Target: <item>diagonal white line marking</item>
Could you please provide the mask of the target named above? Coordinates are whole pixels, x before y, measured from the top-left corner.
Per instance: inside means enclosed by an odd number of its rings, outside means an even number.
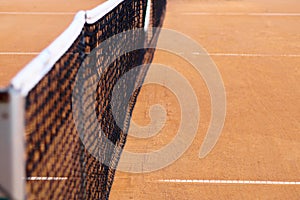
[[[300,182],[290,181],[267,181],[249,180],[195,180],[189,179],[191,180],[175,179],[165,179],[163,180],[158,180],[155,182],[168,183],[189,183],[208,184],[235,184],[254,185],[300,185]]]
[[[69,178],[67,177],[26,177],[26,180],[29,181],[57,181],[66,180]]]

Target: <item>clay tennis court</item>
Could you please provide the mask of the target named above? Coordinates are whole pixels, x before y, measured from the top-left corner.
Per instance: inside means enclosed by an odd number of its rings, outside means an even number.
[[[296,0],[238,0],[169,0],[164,27],[178,31],[192,38],[205,48],[219,69],[226,91],[227,108],[226,119],[222,133],[214,149],[203,159],[199,159],[199,151],[210,123],[211,111],[210,97],[204,81],[184,59],[159,50],[156,54],[154,62],[167,65],[179,71],[191,84],[197,96],[201,112],[201,116],[197,134],[192,144],[182,157],[163,169],[149,173],[134,174],[117,171],[111,194],[109,199],[300,199],[300,193],[300,80],[300,2]],[[2,0],[0,10],[0,36],[1,40],[0,51],[0,86],[6,86],[14,75],[43,49],[49,45],[68,25],[72,20],[76,11],[94,8],[100,2],[90,1],[40,1]],[[129,136],[125,149],[134,152],[150,152],[161,148],[172,141],[177,132],[180,120],[180,108],[175,95],[162,86],[148,85],[143,87],[134,110],[133,119],[138,124],[145,125],[150,122],[149,107],[154,104],[160,103],[167,110],[167,120],[163,129],[153,137],[145,139],[139,139]]]

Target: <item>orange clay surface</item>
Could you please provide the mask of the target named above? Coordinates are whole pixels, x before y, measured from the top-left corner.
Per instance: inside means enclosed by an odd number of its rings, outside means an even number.
[[[157,51],[154,62],[164,64],[176,69],[190,82],[198,98],[201,114],[198,131],[193,143],[185,153],[171,165],[156,172],[136,174],[117,171],[111,194],[110,199],[217,199],[300,199],[300,185],[256,184],[237,184],[171,183],[157,182],[162,179],[195,180],[206,180],[275,181],[300,182],[300,12],[300,0],[169,0],[164,27],[181,32],[192,38],[207,50],[218,67],[226,88],[227,108],[226,122],[220,138],[214,149],[203,159],[198,158],[199,150],[209,125],[211,114],[210,96],[204,81],[185,60],[169,53]],[[91,9],[100,2],[92,0],[81,1],[41,0],[0,0],[0,85],[3,87],[9,84],[9,80],[27,63],[52,41],[66,28],[73,18],[73,12],[83,9]],[[132,152],[150,152],[161,148],[172,141],[177,132],[180,121],[180,108],[175,95],[166,88],[155,85],[146,85],[142,89],[133,114],[133,120],[140,125],[145,125],[150,122],[149,107],[154,104],[160,103],[167,110],[167,120],[163,129],[155,136],[145,139],[137,139],[129,135],[125,149]],[[29,12],[72,12],[59,15],[37,14],[33,15]],[[18,14],[9,12],[28,12]]]

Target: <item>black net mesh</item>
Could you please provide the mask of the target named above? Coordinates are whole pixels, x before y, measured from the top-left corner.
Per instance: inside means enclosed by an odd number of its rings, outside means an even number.
[[[117,6],[110,12],[93,24],[85,24],[80,35],[69,49],[56,63],[43,79],[31,90],[26,98],[26,174],[27,178],[26,193],[28,199],[108,199],[110,190],[113,182],[116,167],[126,140],[126,135],[132,110],[140,89],[134,90],[133,85],[143,82],[148,66],[134,69],[138,65],[151,63],[154,52],[153,48],[135,50],[127,53],[110,62],[109,56],[119,52],[122,48],[142,42],[156,43],[158,32],[153,32],[147,36],[140,31],[106,47],[105,54],[99,45],[108,38],[121,32],[144,27],[147,0],[125,0]],[[117,123],[113,114],[111,104],[113,89],[119,79],[127,72],[135,69],[135,76],[131,76],[122,87],[120,91],[126,91],[113,101],[121,101],[129,98],[129,102],[124,103],[120,102],[117,109],[118,118],[122,121],[122,127]],[[72,98],[73,94],[79,96],[78,100],[88,107],[93,108],[96,114],[96,122],[87,118],[82,127],[86,130],[80,139],[77,126],[74,122],[75,117],[88,116],[82,108],[73,109]],[[155,0],[151,6],[150,27],[161,27],[163,20],[166,4],[166,0]],[[109,149],[98,131],[99,127],[103,130],[103,135],[114,144],[114,149]],[[95,156],[99,152],[99,149],[103,149],[105,163]],[[78,76],[78,73],[83,64],[86,70]],[[87,95],[90,90],[94,91],[92,96]],[[86,144],[82,143],[85,139],[90,141]],[[103,65],[110,65],[103,70]],[[43,179],[34,177],[45,177]]]

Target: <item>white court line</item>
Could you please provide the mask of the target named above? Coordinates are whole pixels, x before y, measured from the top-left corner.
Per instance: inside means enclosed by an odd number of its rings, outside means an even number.
[[[155,182],[170,183],[189,183],[208,184],[236,184],[253,185],[300,185],[300,182],[286,181],[261,181],[255,180],[257,181],[245,180],[191,180],[173,179],[169,179],[165,180],[159,180]]]
[[[246,53],[210,53],[206,54],[198,52],[192,52],[193,55],[205,56],[209,55],[210,56],[220,56],[237,57],[300,57],[300,54],[264,54]],[[185,53],[181,52],[178,54],[182,55]]]
[[[66,180],[69,178],[67,177],[27,177],[26,180],[29,181],[57,181]]]
[[[180,14],[183,15],[191,15],[208,16],[282,16],[295,17],[299,17],[300,15],[300,13],[248,13],[230,12],[222,12],[218,13],[208,12],[184,12]]]
[[[75,12],[0,12],[0,15],[74,15],[77,13]]]
[[[235,12],[222,12],[218,13],[210,12],[184,12],[179,14],[184,15],[194,15],[213,16],[280,16],[299,17],[300,15],[300,13],[270,13],[262,12],[264,13],[255,12],[251,13]],[[77,13],[75,12],[22,12],[12,11],[9,11],[5,12],[0,12],[0,15],[73,15]]]
[[[300,54],[264,54],[240,53],[210,53],[207,55],[212,56],[220,56],[237,57],[300,57]],[[40,52],[0,52],[0,55],[36,55],[40,54]],[[199,52],[192,52],[193,55],[205,56],[208,54],[204,54]],[[180,55],[182,55],[185,53],[181,52]]]
[[[224,56],[241,57],[300,57],[300,54],[257,54],[253,53],[255,54],[247,53],[209,53],[210,56]],[[204,55],[206,54],[202,54],[198,52],[192,52],[193,55]]]
[[[0,55],[36,55],[40,54],[40,52],[0,52]]]

